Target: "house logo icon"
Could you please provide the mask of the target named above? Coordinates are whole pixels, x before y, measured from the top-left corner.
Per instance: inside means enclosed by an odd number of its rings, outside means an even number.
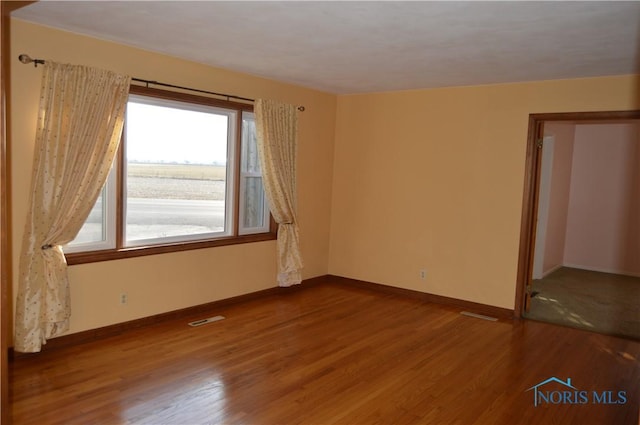
[[[553,376],[537,384],[526,390],[528,391],[534,390],[534,407],[537,407],[541,401],[549,401],[549,397],[544,396],[555,393],[559,393],[563,396],[567,393],[571,394],[573,392],[571,390],[578,392],[577,388],[571,384],[571,378],[567,378],[565,382],[554,376]],[[555,382],[567,388],[569,390],[560,392],[548,392],[544,393],[539,388],[551,383]]]
[[[592,391],[580,390],[573,385],[569,377],[565,381],[553,376],[529,388],[524,392],[533,391],[534,395],[534,407],[546,404],[559,405],[557,404],[581,405],[588,404],[611,405],[619,405],[626,404],[627,400],[627,396],[626,391],[615,391],[611,390],[599,391]]]

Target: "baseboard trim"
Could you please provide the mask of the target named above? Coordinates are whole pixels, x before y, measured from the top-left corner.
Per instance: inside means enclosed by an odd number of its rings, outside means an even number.
[[[464,311],[495,317],[501,320],[512,320],[514,317],[514,310],[454,298],[438,295],[402,288],[344,277],[329,275],[331,280],[342,284],[365,289],[393,295],[407,297],[430,303],[447,306]]]
[[[233,297],[168,312],[133,320],[84,331],[58,337],[48,340],[46,344],[42,346],[41,352],[47,352],[61,348],[82,344],[122,334],[128,331],[172,320],[182,319],[208,313],[229,306],[275,295],[283,295],[306,288],[312,285],[320,284],[326,281],[328,276],[324,275],[304,280],[302,284],[287,288],[275,287]],[[9,359],[32,356],[39,353],[23,353],[14,351],[13,347],[9,347]]]
[[[514,311],[507,309],[463,300],[432,294],[344,277],[332,275],[324,275],[304,280],[302,284],[287,288],[275,287],[216,301],[146,317],[62,336],[49,340],[42,348],[41,352],[47,352],[58,349],[82,344],[122,334],[128,331],[172,320],[183,319],[211,312],[229,306],[271,296],[285,296],[296,291],[303,290],[313,285],[334,283],[392,295],[417,299],[422,301],[495,317],[501,320],[509,320],[514,318]],[[32,356],[39,353],[25,353],[15,352],[11,346],[9,350],[9,360]]]
[[[565,266],[563,264],[559,264],[544,272],[543,273],[542,278],[545,278],[554,272],[560,269]]]
[[[589,271],[626,276],[635,277],[640,277],[640,273],[632,272],[623,270],[602,268],[588,266],[576,264],[570,264],[564,263],[560,267],[564,267]]]

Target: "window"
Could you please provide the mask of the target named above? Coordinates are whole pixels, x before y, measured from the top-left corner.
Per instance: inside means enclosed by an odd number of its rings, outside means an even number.
[[[103,188],[86,221],[73,242],[65,247],[65,252],[76,252],[109,249],[114,249],[116,246],[115,238],[116,216],[115,212],[116,200],[116,176],[115,167],[112,167],[111,171]]]
[[[241,195],[240,202],[240,234],[249,234],[269,231],[269,212],[262,182],[262,177],[257,149],[255,120],[252,112],[243,112],[242,121],[242,144],[240,182],[240,191]]]
[[[244,242],[275,238],[263,186],[257,151],[255,123],[251,106],[202,97],[132,86],[127,109],[120,152],[102,192],[79,234],[65,249],[70,264]]]

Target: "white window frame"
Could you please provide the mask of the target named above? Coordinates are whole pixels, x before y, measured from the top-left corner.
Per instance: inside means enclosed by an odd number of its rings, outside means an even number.
[[[123,210],[122,243],[124,247],[132,247],[198,241],[233,236],[234,220],[235,189],[235,154],[238,141],[236,134],[237,111],[213,106],[188,103],[176,100],[162,99],[134,94],[130,94],[128,102],[132,101],[149,105],[209,113],[227,116],[228,123],[227,130],[227,145],[225,195],[225,230],[218,232],[211,232],[132,240],[127,239],[127,227],[126,223],[127,211],[127,191],[123,189],[122,200]],[[123,188],[127,188],[127,171],[126,142],[122,161],[123,171]]]
[[[116,226],[117,184],[117,157],[113,163],[104,186],[103,186],[101,195],[103,198],[102,212],[103,222],[103,240],[99,241],[80,243],[69,242],[63,249],[65,253],[74,253],[88,251],[94,251],[111,249],[115,249],[116,245]]]

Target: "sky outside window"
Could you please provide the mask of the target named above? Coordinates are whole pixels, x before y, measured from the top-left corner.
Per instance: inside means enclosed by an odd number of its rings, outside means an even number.
[[[212,164],[222,165],[226,164],[227,148],[227,133],[228,119],[226,115],[152,105],[130,101],[127,110],[127,160],[133,162],[172,163]]]

